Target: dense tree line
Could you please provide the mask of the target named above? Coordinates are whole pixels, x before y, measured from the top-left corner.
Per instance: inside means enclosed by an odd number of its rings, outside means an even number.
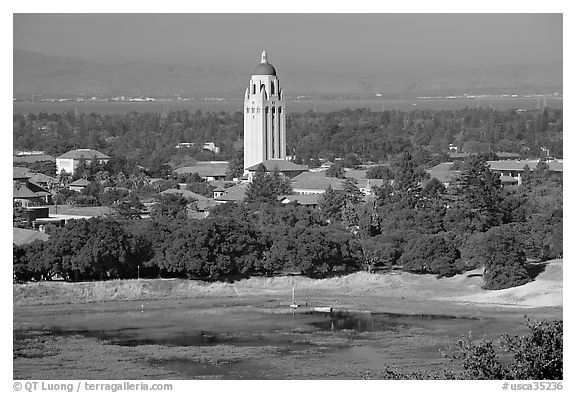
[[[227,205],[215,210],[209,218],[202,220],[187,220],[180,207],[172,202],[173,211],[153,212],[153,218],[144,220],[126,220],[93,218],[88,220],[72,220],[63,228],[52,230],[50,240],[14,247],[14,272],[17,280],[48,280],[57,275],[69,280],[83,280],[121,278],[135,278],[140,265],[140,277],[190,277],[204,279],[228,279],[260,274],[291,272],[301,273],[313,277],[319,277],[358,270],[358,247],[350,233],[338,226],[330,226],[314,212],[299,206],[261,205],[264,210],[257,211],[243,206]]]
[[[563,156],[562,137],[563,127],[562,110],[501,111],[468,108],[454,111],[417,110],[408,112],[393,110],[374,112],[367,109],[348,109],[327,113],[308,112],[287,114],[287,151],[296,157],[297,162],[318,166],[318,158],[324,158],[334,162],[335,157],[346,158],[345,166],[350,167],[366,161],[381,162],[412,147],[420,147],[432,155],[446,153],[450,142],[466,152],[509,151],[519,153],[523,157],[538,158],[542,147],[548,148],[552,156],[559,157]],[[161,165],[181,166],[199,160],[223,159],[236,160],[243,131],[243,113],[203,112],[199,110],[193,113],[185,111],[163,113],[91,114],[68,112],[57,114],[44,113],[13,116],[13,149],[43,150],[52,155],[58,155],[75,148],[90,148],[98,150],[112,157],[122,157],[158,173]],[[222,149],[219,155],[201,149],[200,144],[211,140]],[[198,145],[194,148],[174,149],[179,142],[194,142]]]
[[[307,112],[290,114],[287,120],[287,131],[289,151],[293,151],[300,160],[305,163],[318,157],[330,158],[331,154],[340,157],[352,154],[364,161],[380,162],[411,147],[422,147],[432,154],[446,153],[451,142],[463,151],[474,153],[493,151],[504,151],[515,152],[525,156],[537,158],[541,152],[540,147],[547,147],[553,156],[562,157],[562,110],[551,110],[518,112],[514,110],[502,111],[495,111],[491,109],[467,109],[448,111],[417,110],[408,112],[390,110],[375,112],[365,109],[349,109],[328,113]]]

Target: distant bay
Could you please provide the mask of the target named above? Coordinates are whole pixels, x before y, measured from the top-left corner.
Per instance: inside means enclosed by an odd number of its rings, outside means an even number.
[[[535,97],[484,97],[482,98],[434,98],[399,100],[287,100],[286,107],[288,111],[297,112],[305,112],[309,110],[321,112],[328,112],[346,109],[368,108],[373,111],[392,110],[410,111],[415,110],[455,110],[467,108],[492,108],[496,110],[518,109],[525,110],[540,108],[544,106],[544,99]],[[142,102],[89,101],[79,102],[75,101],[53,102],[13,101],[13,114],[37,114],[41,112],[58,113],[75,110],[81,113],[116,114],[127,113],[133,111],[158,113],[187,110],[193,112],[199,110],[217,112],[234,112],[243,110],[243,102],[239,100],[195,100],[191,101],[164,101]],[[546,106],[555,109],[563,109],[563,99],[558,97],[546,97]]]

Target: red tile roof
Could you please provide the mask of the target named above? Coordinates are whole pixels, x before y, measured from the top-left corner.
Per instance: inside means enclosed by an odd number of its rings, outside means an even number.
[[[221,177],[225,176],[228,169],[228,162],[197,162],[196,165],[178,168],[174,171],[178,174],[190,174],[197,173],[201,177]]]
[[[281,201],[295,202],[301,205],[318,205],[321,194],[293,194],[291,195],[282,196]]]
[[[86,180],[87,179],[80,178],[70,184],[70,186],[83,187],[88,186],[86,185],[90,184],[90,181]]]
[[[335,190],[344,190],[344,181],[346,180],[331,177],[327,177],[324,171],[320,172],[305,172],[295,176],[292,180],[292,187],[295,192],[308,190],[315,191],[325,191],[330,185]]]
[[[30,243],[36,240],[40,240],[44,241],[49,239],[49,235],[45,234],[45,233],[33,230],[29,230],[20,228],[13,228],[13,244],[20,245]]]
[[[45,161],[55,162],[55,158],[53,156],[45,154],[37,154],[39,155],[33,154],[35,155],[26,155],[16,156],[13,158],[13,162],[16,163],[29,163]]]
[[[61,159],[79,159],[83,158],[89,160],[95,157],[98,159],[109,159],[110,157],[98,151],[91,149],[78,149],[74,150],[71,150],[56,158]]]
[[[28,168],[22,167],[13,167],[13,179],[19,179],[30,178],[32,174]]]
[[[237,202],[244,201],[246,192],[249,183],[241,183],[241,184],[228,188],[226,193],[219,197],[214,199],[217,201],[226,202]]]
[[[169,194],[180,195],[185,198],[188,199],[192,199],[197,201],[200,200],[207,200],[208,198],[204,196],[185,189],[168,189],[166,190],[161,192],[160,194]]]
[[[538,164],[539,160],[504,160],[500,161],[488,161],[488,164],[491,170],[500,171],[523,171],[525,166],[529,166],[530,170],[535,170]],[[555,160],[548,163],[549,170],[555,172],[563,172],[563,161]]]
[[[271,160],[266,160],[261,163],[266,169],[266,171],[270,171],[277,170],[281,172],[307,171],[307,168],[293,163],[293,162],[281,159],[269,159]],[[256,164],[246,169],[252,171],[256,171],[260,164]]]
[[[26,185],[22,184],[13,184],[13,198],[21,198],[19,199],[26,198],[36,198],[40,196],[36,194],[36,193],[29,189]]]

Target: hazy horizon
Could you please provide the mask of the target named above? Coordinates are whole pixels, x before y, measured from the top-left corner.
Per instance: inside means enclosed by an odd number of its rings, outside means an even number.
[[[364,73],[368,74],[430,72],[512,65],[542,64],[562,61],[562,14],[14,14],[13,48],[49,55],[77,58],[107,64],[138,63],[196,66],[222,65],[249,67],[259,62],[261,50],[266,49],[271,63],[283,69],[305,69],[338,73]]]

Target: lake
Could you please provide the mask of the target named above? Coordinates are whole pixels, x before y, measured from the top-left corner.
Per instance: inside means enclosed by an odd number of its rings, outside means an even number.
[[[292,313],[286,306],[267,298],[239,298],[137,301],[121,301],[81,304],[23,306],[14,308],[14,379],[221,379],[339,379],[384,378],[383,370],[389,365],[405,372],[420,371],[440,371],[447,368],[439,353],[454,345],[457,340],[471,332],[475,339],[483,338],[494,339],[505,333],[526,333],[524,313],[536,318],[561,314],[559,309],[478,308],[462,305],[384,298],[360,299],[364,302],[379,304],[388,311],[298,312]]]
[[[466,108],[492,108],[496,110],[519,109],[526,110],[535,109],[543,105],[543,99],[535,97],[524,97],[520,98],[484,98],[474,99],[470,98],[440,99],[379,100],[287,100],[286,106],[288,111],[297,112],[304,112],[310,110],[321,112],[328,112],[346,109],[368,108],[373,111],[392,110],[410,111],[415,110],[456,110]],[[238,100],[197,100],[193,101],[119,102],[90,101],[86,102],[34,102],[14,101],[13,106],[13,114],[36,114],[40,112],[57,113],[76,110],[81,113],[118,114],[132,112],[130,111],[161,113],[167,111],[174,111],[187,110],[193,113],[197,110],[218,112],[223,111],[227,112],[242,111],[244,101]],[[563,99],[558,97],[546,97],[546,105],[552,109],[563,109]]]

